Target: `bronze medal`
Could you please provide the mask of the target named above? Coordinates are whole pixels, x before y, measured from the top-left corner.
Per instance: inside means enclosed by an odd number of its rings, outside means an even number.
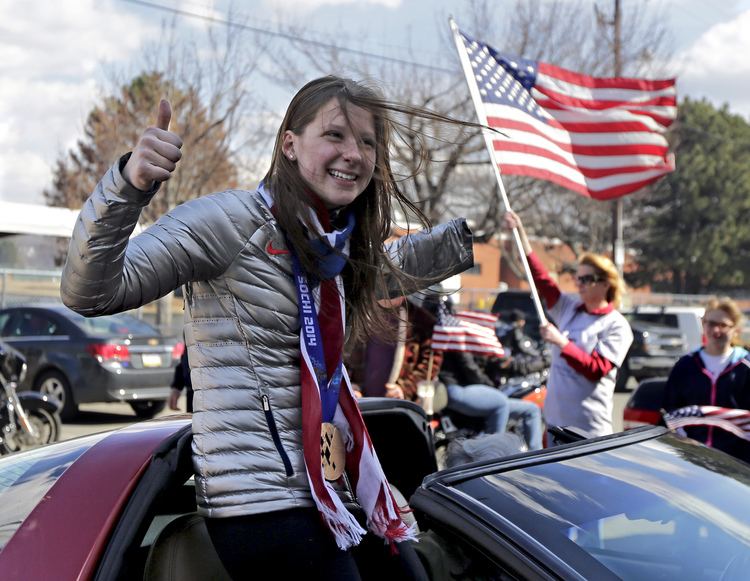
[[[321,464],[324,476],[327,481],[332,482],[336,481],[343,475],[345,466],[345,446],[340,432],[333,423],[324,422],[321,426]]]

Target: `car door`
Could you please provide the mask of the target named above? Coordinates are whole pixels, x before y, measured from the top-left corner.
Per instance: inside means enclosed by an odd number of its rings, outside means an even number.
[[[61,333],[60,325],[54,318],[41,311],[26,309],[18,309],[13,313],[3,329],[3,340],[23,354],[26,359],[28,370],[26,380],[21,384],[21,389],[31,389],[30,383],[36,375],[40,367],[45,364],[48,350],[55,350],[60,343],[66,339]]]

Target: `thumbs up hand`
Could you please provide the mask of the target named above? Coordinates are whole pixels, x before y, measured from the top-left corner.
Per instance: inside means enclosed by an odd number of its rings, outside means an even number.
[[[183,143],[180,137],[168,130],[171,117],[171,107],[168,101],[162,99],[159,104],[156,125],[147,128],[141,136],[131,156],[123,170],[123,177],[134,187],[143,191],[150,191],[154,186],[155,182],[162,182],[169,179],[182,155],[180,149]]]

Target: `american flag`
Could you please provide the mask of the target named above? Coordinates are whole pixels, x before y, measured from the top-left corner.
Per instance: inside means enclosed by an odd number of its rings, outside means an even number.
[[[665,424],[671,429],[682,428],[692,426],[714,426],[730,432],[741,439],[750,440],[750,411],[741,409],[726,408],[713,406],[703,406],[694,405],[681,408],[664,415]]]
[[[483,355],[500,357],[504,356],[504,350],[493,329],[467,320],[465,316],[467,312],[462,312],[461,317],[451,314],[442,303],[439,309],[439,316],[433,330],[432,341],[432,348],[436,350],[451,351],[466,351]]]
[[[492,139],[501,173],[529,176],[547,180],[583,195],[602,200],[618,197],[632,192],[674,170],[674,158],[669,152],[664,132],[677,116],[675,79],[653,80],[630,78],[605,78],[591,77],[541,62],[506,55],[461,33],[463,44],[474,74],[467,82],[475,82],[480,94],[487,125],[500,131],[508,137],[497,136]]]
[[[456,316],[459,320],[483,326],[495,330],[498,321],[497,316],[481,312],[473,311],[458,311]]]

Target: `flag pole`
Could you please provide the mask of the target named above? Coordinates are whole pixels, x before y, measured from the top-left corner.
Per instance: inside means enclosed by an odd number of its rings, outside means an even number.
[[[475,77],[455,21],[451,16],[449,21],[458,54],[479,122],[484,126],[482,132],[499,188],[501,198],[505,211],[510,211],[511,209],[500,171],[500,167],[497,161],[491,135],[488,129],[488,123]],[[514,227],[512,231],[515,242],[526,276],[530,289],[534,305],[540,320],[540,325],[546,325],[547,321],[541,303],[536,286],[534,282],[518,229]]]

